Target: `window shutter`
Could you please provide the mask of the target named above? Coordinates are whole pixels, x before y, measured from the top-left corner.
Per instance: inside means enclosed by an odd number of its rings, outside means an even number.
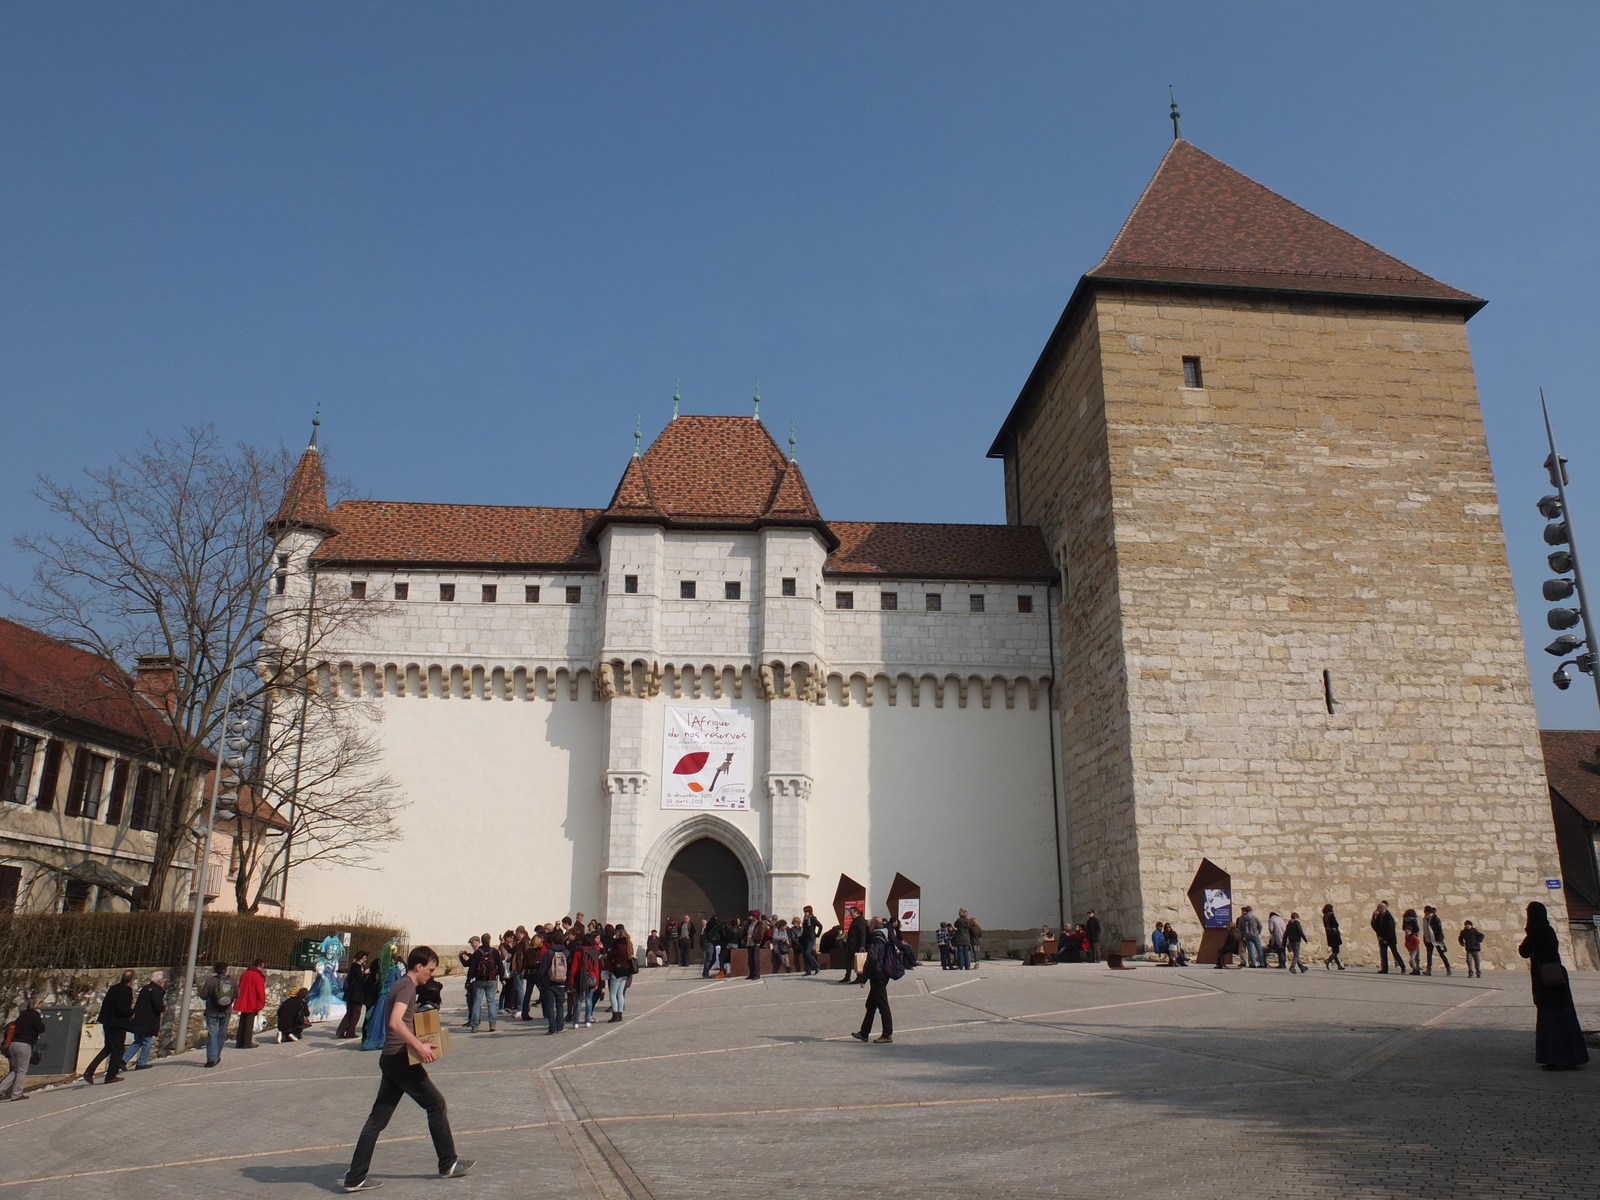
[[[39,790],[35,799],[36,808],[40,811],[53,811],[54,804],[64,750],[64,744],[54,738],[47,743]]]
[[[156,772],[146,768],[141,768],[137,779],[131,815],[129,823],[130,829],[141,830],[149,830],[152,826],[151,818],[153,803],[153,795],[156,784]]]
[[[115,763],[111,788],[106,815],[106,824],[117,825],[121,822],[130,767],[129,760],[119,759]]]
[[[0,789],[10,780],[16,740],[16,732],[14,728],[9,726],[0,727]]]
[[[65,805],[65,815],[75,817],[81,814],[89,761],[89,751],[85,746],[79,746],[75,752]]]

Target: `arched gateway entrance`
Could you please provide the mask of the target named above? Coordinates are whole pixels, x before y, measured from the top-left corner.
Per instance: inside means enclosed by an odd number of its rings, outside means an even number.
[[[665,928],[668,919],[688,914],[698,922],[715,913],[724,918],[747,911],[749,907],[749,883],[743,866],[733,851],[719,841],[709,837],[702,837],[685,846],[676,854],[664,872],[661,891],[661,915],[658,927]]]

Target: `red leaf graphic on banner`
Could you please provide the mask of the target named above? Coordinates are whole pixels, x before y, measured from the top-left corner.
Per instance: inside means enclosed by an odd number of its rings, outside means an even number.
[[[703,769],[710,755],[709,751],[701,751],[688,754],[682,757],[673,770],[675,775],[695,775]]]

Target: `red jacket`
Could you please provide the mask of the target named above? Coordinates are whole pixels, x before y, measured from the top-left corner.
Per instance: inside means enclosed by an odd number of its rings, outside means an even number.
[[[239,978],[236,997],[233,1007],[234,1012],[248,1015],[260,1013],[266,1006],[266,980],[263,972],[253,967],[242,972]]]

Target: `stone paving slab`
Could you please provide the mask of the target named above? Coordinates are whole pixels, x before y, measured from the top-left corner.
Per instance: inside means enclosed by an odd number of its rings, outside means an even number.
[[[1147,1197],[1166,1198],[1595,1197],[1600,1155],[1594,1134],[1600,1063],[1576,1074],[1534,1068],[1527,977],[1499,971],[1482,981],[1311,972],[1047,968],[993,962],[967,976],[923,968],[891,988],[898,1032],[894,1046],[862,1046],[846,1036],[859,1019],[864,993],[829,976],[705,983],[692,968],[642,972],[624,1021],[545,1038],[542,1022],[503,1021],[498,1034],[461,1035],[433,1075],[447,1095],[461,1151],[481,1164],[466,1180],[438,1181],[421,1111],[403,1101],[374,1161],[388,1197],[568,1197],[586,1200],[705,1200],[708,1194],[741,1197]],[[112,1088],[65,1085],[0,1108],[0,1197],[84,1200],[182,1195],[291,1197],[333,1194],[377,1085],[377,1060],[317,1027],[303,1044],[225,1051],[222,1067],[206,1072],[195,1055],[177,1056]],[[1600,977],[1573,977],[1586,1027],[1600,1014]]]

